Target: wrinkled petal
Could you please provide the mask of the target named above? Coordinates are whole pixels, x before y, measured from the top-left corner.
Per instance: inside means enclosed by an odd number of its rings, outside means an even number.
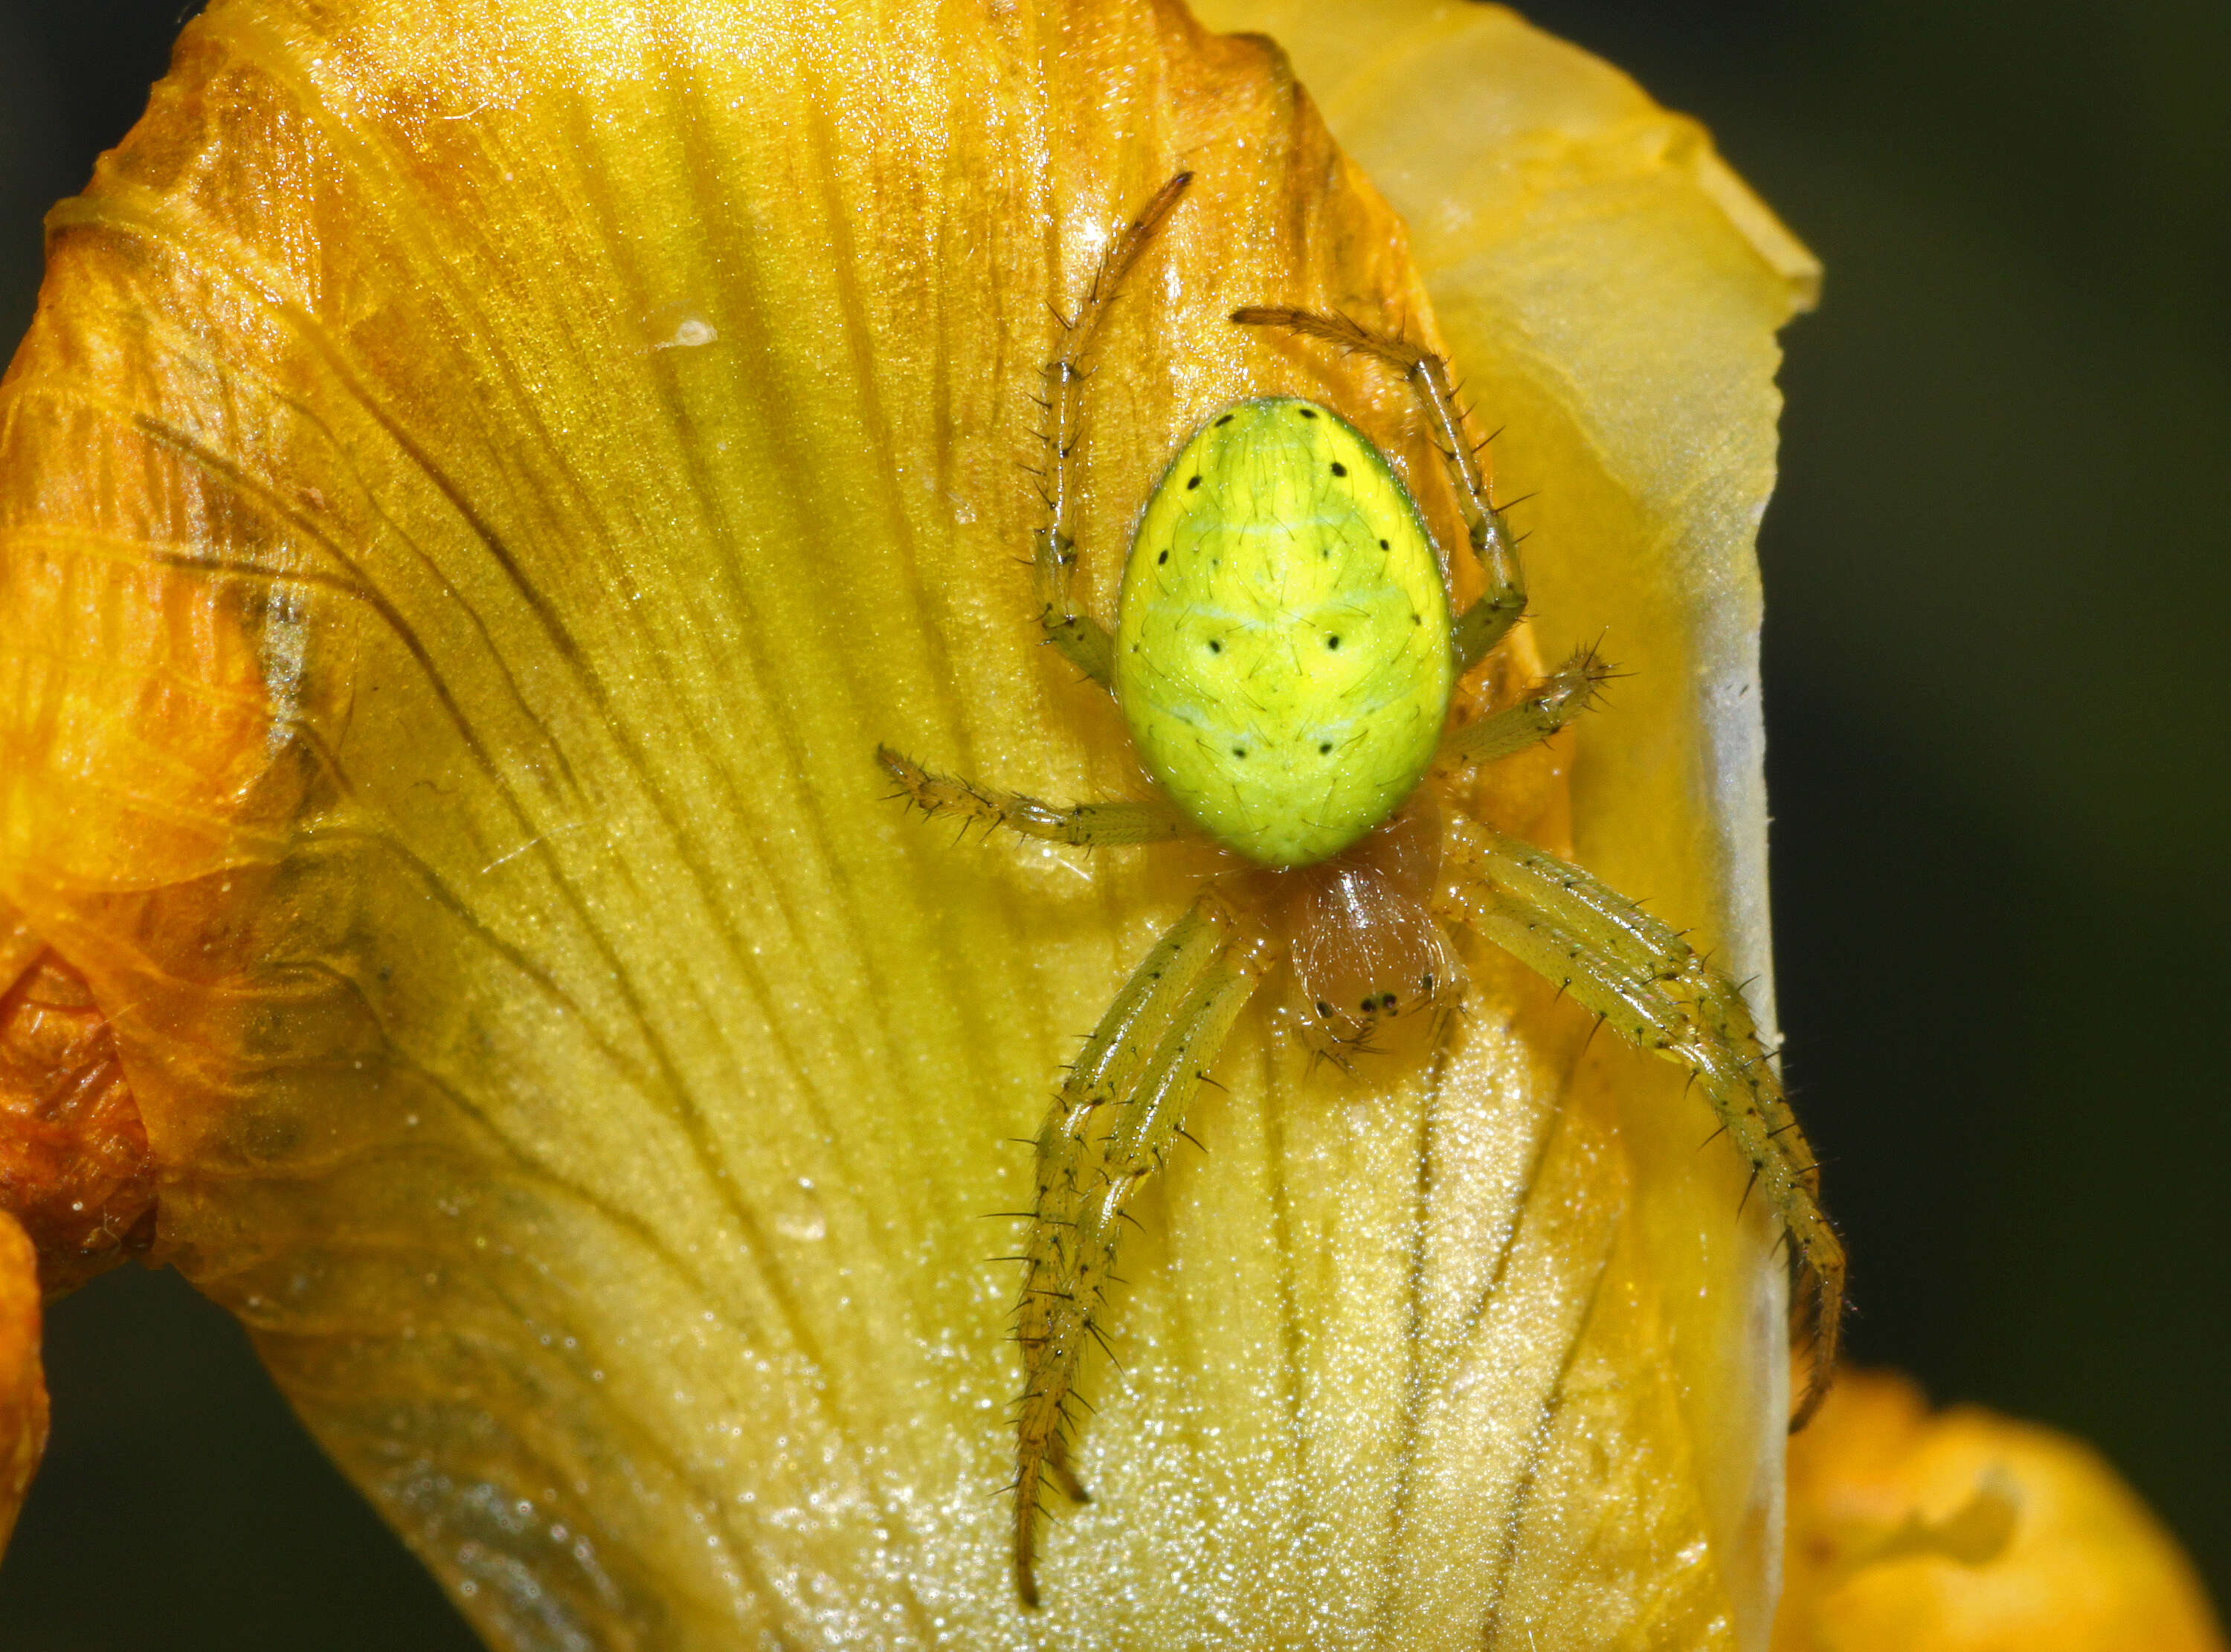
[[[1889,1373],[1848,1376],[1789,1454],[1789,1526],[1785,1588],[1772,1642],[1776,1652],[2221,1652],[2226,1643],[2192,1568],[2173,1539],[2094,1450],[2066,1436],[1965,1405],[1934,1415],[1912,1382]]]
[[[1416,238],[1334,148],[1276,51],[1140,3],[823,12],[776,4],[456,5],[222,0],[189,29],[148,119],[55,223],[49,287],[0,410],[0,887],[107,1012],[160,1169],[160,1252],[242,1317],[300,1411],[495,1639],[521,1645],[689,1646],[1757,1645],[1764,1632],[1785,1390],[1773,1232],[1674,1073],[1613,1047],[1543,984],[1479,953],[1469,1013],[1438,1058],[1342,1079],[1251,1022],[1190,1125],[1212,1151],[1178,1160],[1144,1197],[1080,1466],[1096,1497],[1049,1538],[1043,1621],[1014,1609],[1001,1507],[1016,1372],[991,1212],[1028,1208],[1027,1136],[1057,1066],[1200,875],[1183,856],[959,848],[889,808],[870,758],[877,741],[1038,794],[1103,796],[1135,784],[1113,712],[1038,642],[1027,579],[1029,395],[1108,232],[1180,165],[1200,178],[1117,319],[1094,384],[1081,543],[1104,610],[1136,504],[1183,431],[1238,395],[1292,390],[1337,401],[1406,464],[1447,532],[1452,513],[1399,385],[1225,323],[1240,302],[1335,308],[1448,340],[1482,401],[1504,494],[1547,487],[1527,549],[1549,644],[1601,633],[1635,678],[1580,739],[1497,768],[1478,805],[1762,965],[1751,534],[1772,476],[1772,341],[1799,283],[1699,135],[1590,61],[1490,9],[1453,10],[1418,61],[1442,127],[1354,122]],[[1328,71],[1334,120],[1387,101]]]
[[[152,1238],[155,1174],[136,1101],[124,1077],[113,1034],[85,982],[0,901],[0,1207],[23,1225],[37,1255],[41,1287],[48,1296],[65,1292],[147,1247]]]

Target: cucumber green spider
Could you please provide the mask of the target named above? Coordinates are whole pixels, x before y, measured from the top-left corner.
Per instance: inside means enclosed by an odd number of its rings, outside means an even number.
[[[1161,1162],[1207,1069],[1260,982],[1284,962],[1310,1038],[1343,1066],[1381,1027],[1422,1007],[1454,1008],[1465,982],[1441,920],[1452,918],[1550,980],[1631,1042],[1685,1066],[1783,1228],[1810,1291],[1813,1369],[1793,1427],[1815,1410],[1835,1369],[1844,1255],[1818,1200],[1817,1173],[1741,993],[1666,926],[1579,868],[1468,816],[1452,792],[1455,777],[1548,739],[1585,707],[1608,671],[1584,649],[1508,707],[1463,724],[1449,716],[1457,686],[1509,632],[1526,607],[1523,574],[1439,357],[1400,339],[1295,308],[1245,308],[1231,317],[1377,358],[1406,377],[1445,458],[1485,586],[1478,602],[1452,615],[1436,545],[1400,478],[1373,444],[1330,408],[1284,397],[1242,402],[1214,414],[1177,451],[1137,520],[1113,634],[1074,599],[1075,454],[1083,423],[1084,365],[1113,298],[1190,180],[1180,173],[1112,243],[1047,378],[1049,516],[1032,558],[1045,634],[1071,663],[1116,697],[1161,799],[1058,806],[931,772],[885,746],[878,762],[923,810],[1077,846],[1142,845],[1205,835],[1251,865],[1211,881],[1129,977],[1067,1076],[1036,1140],[1036,1190],[1017,1318],[1025,1382],[1018,1404],[1013,1564],[1020,1598],[1035,1607],[1038,1530],[1046,1482],[1078,1499],[1065,1435],[1079,1361],[1101,1326],[1126,1203]]]

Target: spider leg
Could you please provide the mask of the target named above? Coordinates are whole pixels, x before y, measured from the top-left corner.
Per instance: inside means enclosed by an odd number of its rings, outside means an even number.
[[[1602,682],[1617,674],[1590,646],[1579,650],[1532,688],[1522,700],[1447,732],[1437,757],[1442,761],[1459,766],[1477,765],[1508,756],[1550,738],[1590,704]]]
[[[955,816],[966,825],[980,823],[987,831],[1003,826],[1023,836],[1083,846],[1122,846],[1166,842],[1185,836],[1190,829],[1174,808],[1155,802],[1109,802],[1062,806],[930,771],[887,746],[877,746],[878,765],[902,788],[899,793],[930,816]]]
[[[1445,361],[1439,356],[1394,336],[1375,332],[1344,317],[1329,317],[1292,307],[1249,307],[1234,312],[1230,319],[1243,325],[1278,326],[1383,360],[1403,372],[1426,412],[1451,475],[1472,548],[1485,580],[1484,595],[1455,619],[1452,643],[1458,677],[1476,665],[1521,617],[1527,602],[1523,574],[1510,532],[1478,461],[1476,445],[1469,439]]]
[[[1158,1169],[1202,1077],[1257,984],[1263,965],[1238,916],[1211,890],[1157,942],[1119,993],[1057,1096],[1039,1135],[1036,1206],[1027,1247],[1028,1268],[1017,1313],[1017,1338],[1024,1354],[1025,1386],[1018,1405],[1014,1570],[1018,1595],[1026,1607],[1038,1604],[1035,1565],[1044,1479],[1063,1482],[1067,1458],[1061,1437],[1079,1363],[1089,1343],[1103,1335],[1099,1320],[1128,1201],[1143,1178]]]
[[[1812,1343],[1812,1369],[1790,1426],[1801,1427],[1815,1412],[1833,1378],[1840,1345],[1845,1253],[1820,1203],[1818,1170],[1738,987],[1702,960],[1673,930],[1580,868],[1475,822],[1451,821],[1450,841],[1456,857],[1477,876],[1459,881],[1453,895],[1471,926],[1599,1015],[1628,1042],[1688,1068],[1735,1147],[1753,1169],[1753,1188],[1772,1204],[1810,1287],[1807,1309]]]
[[[1085,675],[1112,692],[1112,641],[1105,625],[1080,610],[1074,595],[1077,547],[1073,532],[1075,498],[1080,490],[1071,461],[1081,435],[1086,365],[1109,309],[1124,279],[1192,179],[1190,172],[1180,172],[1166,183],[1135,220],[1112,239],[1074,319],[1066,319],[1061,352],[1044,368],[1045,423],[1042,436],[1050,455],[1045,486],[1049,519],[1034,535],[1033,565],[1042,622],[1049,640]]]
[[[1077,1475],[1071,1462],[1068,1436],[1057,1432],[1050,1440],[1044,1465],[1045,1474],[1061,1494],[1074,1503],[1089,1504],[1093,1500]]]

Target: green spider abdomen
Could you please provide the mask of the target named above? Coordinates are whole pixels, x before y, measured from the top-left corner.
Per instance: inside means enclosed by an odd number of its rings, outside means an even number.
[[[1453,682],[1449,605],[1432,541],[1406,487],[1370,441],[1325,407],[1283,397],[1239,403],[1214,416],[1178,452],[1141,515],[1125,568],[1115,661],[1116,692],[1147,767],[1181,810],[1222,844],[1264,865],[1307,865],[1335,855],[1390,817],[1416,787],[1439,743]]]

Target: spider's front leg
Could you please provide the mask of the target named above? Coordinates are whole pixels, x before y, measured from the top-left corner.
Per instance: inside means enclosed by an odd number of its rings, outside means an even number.
[[[1478,461],[1478,448],[1468,436],[1445,364],[1439,355],[1393,336],[1377,333],[1342,316],[1328,317],[1290,307],[1248,307],[1234,312],[1230,319],[1241,325],[1277,326],[1384,360],[1404,373],[1425,411],[1450,473],[1474,554],[1486,583],[1483,596],[1454,619],[1452,646],[1458,677],[1478,664],[1522,616],[1528,601],[1523,575],[1510,532]]]
[[[1013,1562],[1018,1591],[1025,1606],[1037,1606],[1036,1552],[1044,1478],[1050,1473],[1076,1495],[1063,1444],[1076,1376],[1088,1339],[1103,1336],[1098,1323],[1116,1255],[1125,1207],[1143,1178],[1159,1168],[1195,1091],[1262,974],[1261,944],[1226,901],[1212,888],[1150,950],[1092,1034],[1049,1112],[1037,1140],[1036,1198],[1025,1252],[1026,1274],[1017,1311],[1017,1339],[1024,1352],[1025,1386],[1018,1404]]]
[[[1024,1352],[1025,1386],[1018,1402],[1013,1560],[1018,1594],[1035,1608],[1038,1529],[1046,1479],[1073,1499],[1083,1493],[1068,1465],[1065,1433],[1077,1368],[1089,1338],[1096,1339],[1127,1204],[1142,1179],[1159,1167],[1200,1082],[1264,971],[1264,940],[1212,887],[1154,945],[1092,1033],[1057,1094],[1036,1140],[1036,1194],[1022,1260],[1027,1269],[1018,1306],[1016,1338]],[[1102,803],[1063,807],[930,771],[888,747],[878,747],[877,762],[907,799],[928,813],[1073,845],[1113,846],[1167,841],[1189,830],[1174,808],[1154,803]]]
[[[1753,1169],[1752,1183],[1779,1215],[1803,1273],[1811,1281],[1812,1370],[1790,1426],[1801,1427],[1815,1412],[1833,1378],[1839,1350],[1845,1272],[1845,1253],[1820,1203],[1817,1168],[1738,987],[1702,960],[1673,930],[1580,868],[1477,822],[1452,821],[1449,842],[1461,873],[1452,892],[1470,927],[1559,986],[1628,1041],[1689,1068],[1731,1142]]]

